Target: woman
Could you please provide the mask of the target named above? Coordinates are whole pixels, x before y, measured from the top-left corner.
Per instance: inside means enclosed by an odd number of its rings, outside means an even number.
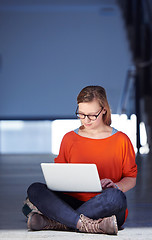
[[[32,210],[28,217],[28,228],[31,230],[41,230],[48,229],[65,230],[72,229],[80,232],[99,233],[111,234],[116,235],[119,229],[123,224],[127,216],[127,206],[126,197],[124,193],[134,187],[136,183],[137,167],[135,161],[135,155],[133,147],[128,137],[123,133],[111,127],[111,114],[105,91],[101,86],[88,86],[81,90],[77,98],[77,103],[78,105],[76,113],[77,117],[81,120],[81,127],[64,135],[59,154],[55,159],[55,163],[95,163],[97,166],[103,190],[102,193],[68,193],[54,192],[48,189],[45,184],[39,183],[34,183],[27,189],[28,197],[27,201]]]

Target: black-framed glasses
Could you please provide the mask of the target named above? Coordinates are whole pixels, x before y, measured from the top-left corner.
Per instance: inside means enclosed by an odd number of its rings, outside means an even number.
[[[100,111],[97,115],[88,115],[81,113],[78,112],[78,106],[75,113],[78,119],[85,119],[87,117],[89,120],[94,121],[96,120],[102,111],[103,110],[103,106]]]

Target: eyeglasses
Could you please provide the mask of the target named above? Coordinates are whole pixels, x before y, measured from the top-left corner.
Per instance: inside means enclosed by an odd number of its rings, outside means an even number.
[[[97,115],[88,115],[81,113],[77,112],[78,110],[78,106],[75,113],[78,119],[85,119],[87,117],[89,120],[94,121],[96,120],[102,111],[103,110],[103,106],[100,111]]]

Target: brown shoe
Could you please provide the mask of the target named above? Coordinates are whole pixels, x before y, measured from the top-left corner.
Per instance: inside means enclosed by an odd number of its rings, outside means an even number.
[[[28,196],[24,202],[24,204],[22,208],[22,211],[25,216],[28,217],[31,212],[35,212],[41,214],[42,214],[32,202],[31,203],[29,199]]]
[[[70,230],[65,225],[58,222],[50,219],[45,216],[44,215],[33,212],[32,211],[29,215],[27,223],[28,230],[38,231],[41,230],[62,230],[60,231]]]
[[[115,216],[114,215],[110,217],[105,218],[96,220],[91,219],[87,217],[82,214],[80,216],[80,220],[82,224],[78,230],[81,232],[94,233],[101,233],[106,234],[117,235],[118,231],[117,221]]]

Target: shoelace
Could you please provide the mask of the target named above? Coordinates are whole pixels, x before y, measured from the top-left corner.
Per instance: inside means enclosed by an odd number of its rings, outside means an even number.
[[[65,225],[51,219],[49,219],[45,220],[49,223],[44,227],[45,230],[49,229],[56,230],[67,230],[68,229]]]
[[[81,221],[83,224],[81,228],[80,227],[80,231],[85,232],[97,233],[101,232],[99,233],[104,233],[100,228],[99,224],[102,220],[103,219],[97,220],[90,219],[86,217],[85,218],[83,214],[81,214],[80,217]]]

